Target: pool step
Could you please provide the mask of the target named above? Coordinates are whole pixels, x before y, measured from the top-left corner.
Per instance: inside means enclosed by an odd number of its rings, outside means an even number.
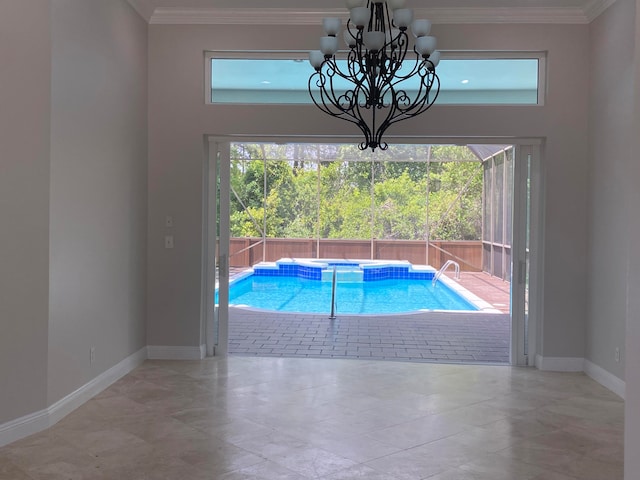
[[[363,281],[364,272],[360,269],[348,270],[340,269],[336,271],[336,281],[340,283],[359,282]],[[322,281],[332,282],[333,273],[333,269],[327,269],[322,271]]]

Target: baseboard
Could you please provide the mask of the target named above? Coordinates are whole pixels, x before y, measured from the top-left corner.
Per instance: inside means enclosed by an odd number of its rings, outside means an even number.
[[[0,425],[0,447],[43,430],[53,425],[77,408],[143,363],[147,357],[147,347],[144,347],[101,374],[75,391],[53,404],[47,408]]]
[[[49,427],[49,417],[48,410],[44,409],[34,413],[15,419],[4,424],[0,425],[0,447],[41,431]]]
[[[148,358],[155,360],[200,360],[206,357],[206,345],[202,345],[198,346],[148,346],[147,349]]]
[[[591,378],[623,399],[625,398],[626,383],[616,376],[601,367],[590,361],[585,359],[584,362],[584,372]]]
[[[538,369],[544,371],[571,372],[584,372],[584,358],[580,357],[544,357],[537,354],[535,364]]]
[[[73,411],[143,363],[147,359],[188,360],[200,360],[206,357],[206,344],[194,347],[158,346],[144,347],[93,379],[75,391],[61,399],[45,409],[27,415],[0,425],[0,447],[41,431],[55,424]]]
[[[144,347],[128,357],[75,391],[48,407],[49,417],[49,424],[53,425],[73,411],[143,363],[147,358],[147,347]]]
[[[625,398],[625,391],[626,385],[624,381],[587,359],[575,357],[544,357],[536,354],[535,365],[539,370],[547,371],[570,372],[583,372],[591,378],[623,399]]]

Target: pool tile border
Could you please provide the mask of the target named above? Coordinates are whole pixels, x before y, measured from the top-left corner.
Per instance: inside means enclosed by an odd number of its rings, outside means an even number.
[[[373,281],[391,279],[430,280],[435,276],[436,271],[433,267],[425,266],[415,266],[405,261],[378,261],[352,260],[354,261],[327,259],[320,260],[308,259],[281,259],[275,262],[263,262],[256,264],[253,268],[253,275],[258,276],[291,276],[320,281],[331,279],[322,273],[332,266],[340,267],[351,266],[359,268],[362,272],[362,281]]]

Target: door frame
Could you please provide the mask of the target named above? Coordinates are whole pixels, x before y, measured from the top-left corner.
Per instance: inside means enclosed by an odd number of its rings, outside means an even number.
[[[391,142],[401,144],[418,143],[463,145],[472,144],[509,144],[515,146],[512,239],[512,279],[510,359],[511,365],[532,366],[537,353],[543,323],[540,318],[543,311],[543,301],[541,284],[543,276],[544,200],[543,161],[542,152],[543,138],[468,137],[392,137]],[[230,155],[230,144],[239,142],[308,143],[349,143],[358,141],[356,137],[230,135],[224,136],[206,135],[203,175],[203,226],[202,325],[208,356],[226,356],[228,352],[229,311],[228,306],[229,271]],[[522,288],[517,293],[518,298],[514,298],[514,281],[527,273],[522,271],[526,264],[523,260],[526,244],[524,238],[526,226],[521,210],[526,207],[522,190],[527,185],[522,170],[522,155],[531,155],[530,180],[530,230],[529,313],[527,335],[524,334],[525,324]],[[219,270],[219,307],[215,309],[213,302],[216,286],[216,266]],[[227,181],[220,181],[220,205],[216,204],[217,176]],[[216,242],[217,211],[220,211],[220,240]],[[528,338],[527,349],[523,341]]]
[[[541,280],[543,252],[543,229],[544,223],[542,217],[543,208],[541,144],[521,144],[515,146],[513,207],[512,212],[512,263],[511,296],[512,333],[511,346],[511,365],[534,366],[538,343],[538,329],[543,327],[539,320],[542,310],[542,295]],[[527,226],[529,235],[529,270],[527,273]],[[529,286],[529,303],[527,311],[525,304],[525,289]],[[527,182],[529,182],[529,201],[527,205]],[[528,286],[526,280],[528,274]]]
[[[229,269],[228,265],[230,236],[229,201],[230,185],[229,181],[220,181],[220,202],[218,206],[218,179],[230,179],[230,163],[222,160],[230,157],[230,142],[206,135],[204,140],[203,195],[203,242],[202,295],[201,315],[202,333],[205,339],[207,356],[226,356],[228,352],[228,321]],[[219,294],[219,299],[217,309],[214,300],[217,287]],[[219,238],[217,234],[218,216],[220,233]],[[216,268],[220,274],[216,276]]]

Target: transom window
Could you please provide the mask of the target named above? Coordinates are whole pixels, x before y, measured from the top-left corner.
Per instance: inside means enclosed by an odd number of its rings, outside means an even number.
[[[440,61],[437,71],[442,86],[436,104],[467,105],[539,105],[543,103],[544,54],[499,55],[492,52],[492,57],[451,56]],[[290,54],[280,58],[271,58],[267,52],[261,54],[217,53],[212,52],[207,55],[207,103],[218,104],[311,104],[311,99],[308,92],[308,80],[313,71],[308,61]]]

